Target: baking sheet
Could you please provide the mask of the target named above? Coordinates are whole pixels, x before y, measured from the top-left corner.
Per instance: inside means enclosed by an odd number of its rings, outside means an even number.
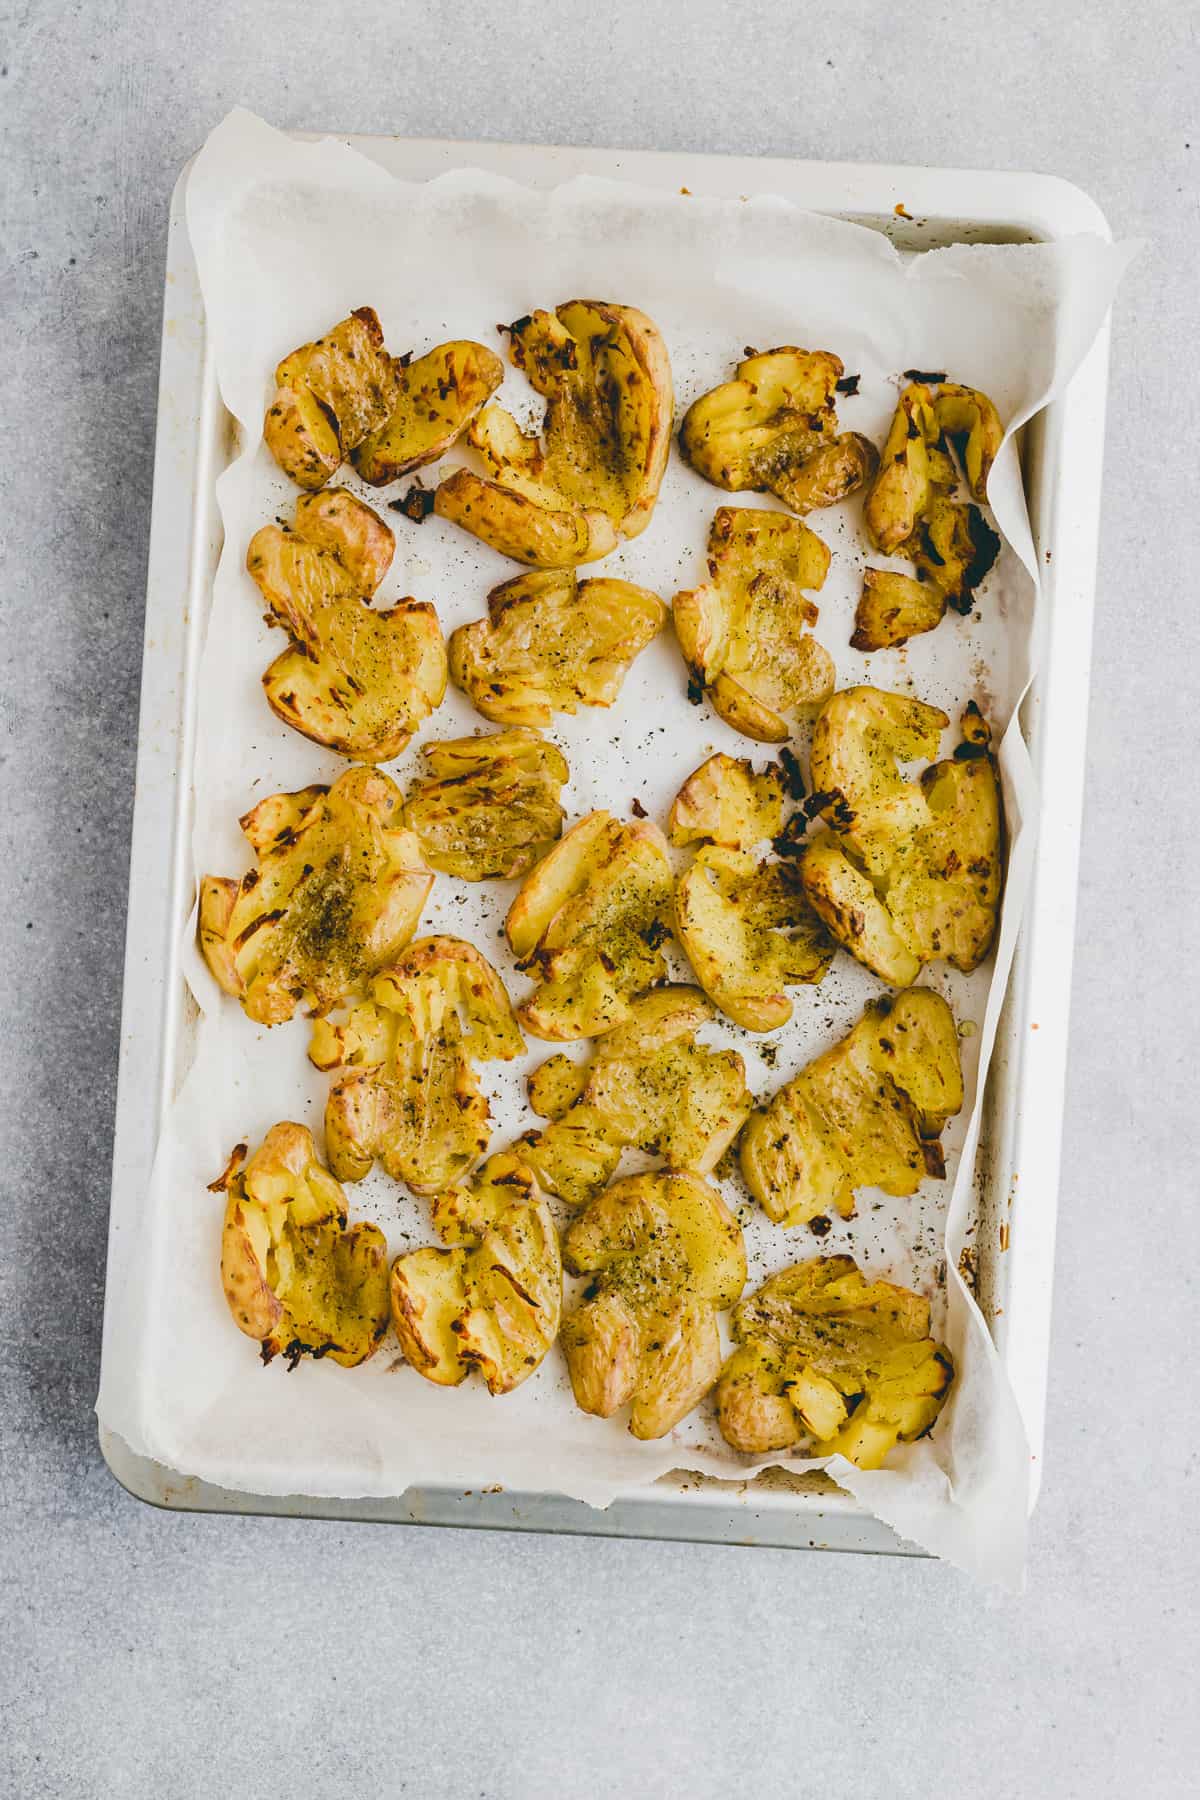
[[[229,543],[218,578],[201,679],[196,837],[199,867],[233,874],[247,865],[235,817],[263,793],[337,775],[340,764],[275,724],[257,682],[273,651],[241,559],[251,531],[295,499],[256,440],[271,369],[281,353],[365,301],[378,306],[391,349],[420,348],[451,334],[494,340],[491,322],[588,290],[635,301],[655,315],[671,347],[680,405],[729,372],[745,341],[826,343],[863,375],[861,398],[843,405],[843,422],[879,438],[890,414],[899,367],[942,367],[991,391],[1006,416],[1022,416],[1073,368],[1104,313],[1122,258],[1095,240],[1049,249],[945,251],[906,267],[876,234],[800,214],[780,202],[708,203],[583,182],[542,197],[477,174],[409,188],[340,146],[296,146],[241,114],[215,134],[192,175],[191,217],[224,399],[245,429],[246,453],[219,484]],[[155,1279],[130,1289],[106,1364],[101,1416],[140,1450],[224,1484],[269,1492],[390,1493],[418,1480],[555,1487],[594,1501],[676,1465],[746,1473],[698,1415],[661,1447],[635,1445],[618,1424],[583,1419],[564,1398],[557,1361],[511,1399],[429,1389],[385,1351],[365,1369],[258,1370],[252,1345],[231,1332],[215,1274],[221,1204],[201,1191],[237,1137],[256,1137],[280,1115],[319,1123],[325,1086],[305,1062],[303,1023],[259,1034],[192,963],[192,978],[205,1008],[196,1061],[160,1152],[150,1199]],[[951,1276],[948,1333],[963,1372],[936,1438],[905,1452],[895,1474],[834,1473],[907,1536],[995,1571],[1018,1559],[1025,1453],[984,1329]],[[1034,587],[1012,553],[990,581],[979,625],[948,624],[905,654],[862,659],[845,648],[863,554],[852,507],[814,521],[836,553],[817,632],[836,655],[840,679],[905,685],[956,713],[971,693],[1007,719],[1027,674]],[[573,763],[572,812],[605,803],[622,812],[635,794],[660,819],[679,782],[712,747],[747,748],[707,713],[687,707],[678,653],[667,639],[639,661],[613,714],[590,713],[553,732]],[[435,520],[419,528],[399,519],[397,562],[382,595],[435,598],[446,629],[480,612],[485,589],[512,567]],[[720,496],[674,461],[652,530],[604,567],[669,593],[700,578],[705,530]],[[852,1247],[863,1263],[935,1287],[947,1193],[931,1184],[919,1204],[866,1198],[852,1227],[837,1226],[820,1248]],[[776,1039],[776,1067],[764,1068],[744,1033],[712,1033],[744,1051],[756,1091],[773,1087],[847,1026],[878,983],[839,961],[836,980],[797,995],[797,1024]],[[519,994],[496,932],[512,890],[440,881],[423,929],[458,930],[492,952]],[[396,1247],[429,1239],[425,1213],[380,1177],[351,1190],[353,1211],[378,1218]],[[782,1234],[755,1213],[748,1218],[753,1278],[818,1247],[806,1232]],[[1014,458],[993,482],[997,513],[1013,543],[1030,555]],[[964,1048],[975,1055],[990,1042],[984,977],[935,982],[983,1029]],[[495,1081],[498,1144],[524,1125],[521,1071],[510,1066]],[[1016,833],[1000,966],[1014,934],[1030,834]],[[1011,824],[1031,797],[1019,744],[1004,746]],[[455,694],[424,735],[444,735],[479,723]],[[969,1183],[960,1175],[953,1212],[965,1228]],[[513,376],[511,398],[528,411],[529,394]]]

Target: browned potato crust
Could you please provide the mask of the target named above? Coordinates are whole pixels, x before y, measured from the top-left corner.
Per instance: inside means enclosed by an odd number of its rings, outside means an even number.
[[[900,764],[936,755],[948,716],[916,699],[868,687],[841,690],[825,707],[814,729],[811,764],[814,789],[824,800],[823,814],[831,829],[810,843],[799,863],[803,885],[814,909],[836,941],[885,980],[897,986],[909,985],[927,962],[943,958],[968,973],[986,957],[996,931],[1003,875],[1001,798],[984,719],[972,703],[963,716],[963,740],[951,758],[931,764],[915,782],[900,774]]]
[[[830,561],[829,549],[799,519],[773,510],[722,508],[716,512],[708,543],[710,583],[676,595],[672,607],[676,634],[693,679],[729,726],[761,741],[783,743],[792,735],[787,716],[819,706],[833,690],[836,670],[827,651],[808,631],[819,611],[803,590],[822,587]]]
[[[368,507],[342,487],[304,496],[297,503],[294,526],[267,525],[254,534],[247,551],[247,568],[269,606],[271,621],[282,626],[292,642],[263,675],[263,687],[273,712],[308,738],[365,762],[392,760],[406,747],[414,731],[443,698],[447,676],[446,649],[434,606],[408,598],[383,611],[371,607],[370,598],[390,565],[395,540],[389,527]]]
[[[352,451],[356,472],[371,486],[382,486],[440,458],[467,429],[504,379],[503,363],[489,348],[468,339],[444,343],[421,357],[397,362],[395,400],[386,422],[363,439]]]
[[[323,486],[362,439],[385,422],[395,401],[397,370],[384,346],[381,325],[372,307],[359,308],[313,343],[302,345],[285,357],[275,370],[276,391],[264,421],[264,440],[281,469],[302,488],[317,490]]]
[[[606,555],[621,537],[636,537],[650,521],[668,459],[674,394],[667,351],[653,322],[636,309],[592,301],[570,301],[551,314],[540,310],[510,326],[510,358],[547,402],[542,439],[522,431],[504,407],[488,405],[470,428],[470,441],[486,463],[486,476],[458,470],[439,485],[435,510],[514,559],[541,568],[567,568]]]
[[[489,1147],[491,1113],[472,1066],[475,1061],[511,1060],[525,1049],[500,976],[476,948],[462,940],[442,936],[418,940],[373,980],[370,1000],[357,1006],[342,1024],[319,1018],[314,1027],[309,1054],[318,1069],[346,1072],[332,1087],[326,1107],[325,1130],[330,1167],[341,1180],[359,1180],[378,1158],[390,1176],[420,1194],[435,1193],[468,1175]]]
[[[562,1041],[599,1036],[629,1019],[633,999],[667,972],[661,945],[670,931],[673,891],[665,838],[650,820],[621,823],[602,810],[581,819],[526,877],[505,921],[510,947],[538,986],[518,1011],[522,1024],[536,1037]]]
[[[524,1139],[522,1154],[550,1190],[576,1205],[589,1201],[616,1172],[622,1150],[633,1147],[660,1158],[671,1168],[706,1173],[715,1167],[751,1108],[742,1058],[732,1051],[716,1051],[697,1043],[697,1032],[712,1019],[713,1009],[696,988],[665,985],[632,1001],[626,1021],[593,1043],[588,1063],[578,1064],[561,1053],[540,1066],[529,1079],[532,1110],[552,1122]]]
[[[880,1468],[897,1442],[913,1440],[930,1431],[943,1405],[955,1371],[948,1350],[931,1337],[929,1302],[909,1289],[863,1276],[850,1256],[811,1259],[779,1272],[734,1309],[733,1330],[739,1345],[723,1370],[716,1389],[717,1416],[722,1433],[734,1449],[755,1456],[806,1444],[806,1455],[841,1455],[862,1468]]]
[[[486,617],[454,630],[449,643],[450,675],[484,717],[505,725],[546,727],[556,712],[575,713],[580,706],[612,706],[631,665],[662,628],[668,615],[662,602],[648,590],[618,579],[596,578],[579,582],[573,569],[537,571],[509,580],[488,593]]]
[[[562,1264],[556,1227],[532,1173],[516,1154],[505,1152],[494,1155],[469,1184],[447,1190],[434,1201],[434,1222],[448,1248],[429,1247],[394,1259],[391,1275],[392,1320],[405,1355],[419,1374],[440,1385],[456,1385],[477,1368],[494,1396],[511,1392],[538,1368],[557,1335],[561,1310]]]
[[[258,856],[259,866],[238,881],[206,875],[201,881],[198,934],[205,959],[221,988],[239,1000],[250,1019],[269,1025],[290,1019],[301,1002],[324,1011],[352,996],[411,939],[433,881],[414,834],[401,826],[402,796],[390,779],[377,770],[357,766],[345,772],[330,790],[320,786],[266,798],[240,820],[242,829]]]
[[[895,998],[872,1003],[847,1037],[807,1065],[747,1121],[740,1140],[741,1167],[749,1188],[773,1221],[790,1227],[833,1212],[852,1217],[856,1188],[877,1187],[897,1197],[913,1194],[927,1174],[943,1172],[939,1138],[944,1122],[962,1108],[963,1092],[956,1023],[946,1002],[929,989],[913,988]]]
[[[294,1366],[302,1355],[329,1356],[347,1368],[369,1358],[386,1332],[388,1319],[387,1242],[377,1226],[364,1222],[348,1227],[344,1191],[318,1160],[311,1132],[296,1123],[275,1124],[247,1163],[243,1144],[235,1151],[223,1175],[211,1187],[227,1195],[221,1254],[222,1287],[236,1325],[260,1344],[264,1363],[280,1353]]]
[[[855,622],[853,646],[866,651],[895,646],[939,623],[948,605],[962,614],[971,611],[975,592],[995,561],[1001,542],[977,506],[952,499],[959,477],[948,446],[955,443],[974,500],[984,501],[988,476],[1004,432],[994,406],[982,393],[945,382],[936,393],[928,383],[913,383],[902,392],[886,441],[878,473],[865,502],[864,519],[869,538],[879,551],[908,558],[917,566],[919,583],[899,573],[867,569]]]
[[[519,727],[489,735],[424,743],[422,747],[432,778],[412,786],[405,803],[404,818],[417,835],[430,867],[469,881],[523,876],[561,835],[564,812],[558,796],[570,773],[564,755],[535,731]]]
[[[665,1172],[627,1177],[597,1196],[570,1226],[563,1244],[564,1265],[574,1274],[591,1276],[585,1301],[562,1323],[561,1338],[576,1401],[582,1410],[605,1418],[630,1402],[629,1431],[642,1440],[664,1436],[703,1398],[717,1378],[722,1360],[716,1313],[738,1299],[746,1280],[746,1256],[740,1228],[716,1190],[694,1174]]]
[[[751,355],[738,366],[736,377],[701,396],[686,413],[678,440],[684,457],[704,478],[729,491],[770,491],[800,515],[842,501],[872,475],[877,464],[875,449],[861,434],[839,433],[836,412],[837,384],[844,372],[840,359],[828,352],[813,352],[787,346]]]

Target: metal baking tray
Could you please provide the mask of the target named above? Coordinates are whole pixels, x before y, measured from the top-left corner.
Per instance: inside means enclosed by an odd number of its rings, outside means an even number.
[[[1050,598],[1050,627],[1042,667],[1020,715],[1043,792],[1038,860],[987,1086],[978,1165],[978,1296],[1019,1402],[1031,1448],[1033,1497],[1040,1481],[1082,795],[1108,356],[1106,325],[1065,393],[1026,427],[1021,455],[1032,528]],[[220,402],[184,213],[185,168],[170,209],[110,1227],[110,1251],[134,1225],[130,1200],[147,1188],[160,1125],[181,1076],[194,1012],[179,966],[178,947],[193,898],[188,858],[196,673],[221,537],[214,484],[233,453],[233,424]],[[584,173],[699,194],[777,193],[806,208],[847,218],[884,232],[903,250],[957,243],[1047,241],[1087,231],[1111,237],[1102,212],[1082,191],[1054,177],[702,155],[353,137],[347,142],[409,181],[470,165],[543,188]],[[169,1508],[916,1554],[821,1474],[721,1481],[681,1472],[627,1492],[603,1512],[556,1494],[419,1488],[392,1499],[279,1498],[219,1488],[139,1456],[102,1428],[101,1447],[116,1480],[138,1498]]]

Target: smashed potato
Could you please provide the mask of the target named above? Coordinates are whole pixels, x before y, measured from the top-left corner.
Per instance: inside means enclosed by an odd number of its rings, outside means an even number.
[[[449,639],[450,675],[483,716],[498,723],[521,726],[547,726],[555,712],[575,713],[580,705],[608,707],[614,702],[633,661],[661,630],[668,616],[662,602],[651,591],[621,580],[598,578],[578,582],[573,570],[551,570],[518,577],[490,591],[487,617],[458,628]]]
[[[864,520],[871,541],[880,552],[907,558],[917,566],[919,581],[892,572],[867,569],[851,642],[856,649],[871,650],[903,644],[910,636],[935,628],[949,606],[962,613],[970,612],[975,592],[995,561],[1001,542],[977,506],[953,500],[959,477],[948,445],[956,446],[973,500],[985,501],[988,477],[1004,433],[994,406],[983,394],[946,382],[936,392],[926,383],[913,383],[902,392],[886,441],[878,473],[865,503]]]
[[[264,1363],[281,1354],[293,1367],[302,1356],[329,1357],[349,1368],[369,1358],[386,1332],[388,1320],[387,1245],[380,1228],[364,1221],[349,1227],[344,1192],[318,1160],[311,1132],[299,1124],[276,1123],[247,1162],[245,1144],[237,1147],[224,1174],[209,1189],[227,1193],[221,1250],[221,1279],[228,1307],[239,1329],[259,1342]]]
[[[395,396],[387,421],[364,437],[352,450],[354,466],[361,479],[373,486],[382,486],[441,457],[467,429],[504,379],[504,365],[496,354],[476,341],[448,341],[417,359],[398,358],[395,363]]]
[[[635,1148],[661,1158],[669,1168],[705,1173],[713,1169],[747,1117],[751,1106],[742,1058],[733,1051],[716,1051],[697,1043],[697,1032],[712,1019],[713,1009],[696,988],[665,985],[631,1002],[625,1022],[595,1042],[588,1063],[577,1063],[560,1053],[541,1065],[529,1079],[529,1097],[534,1111],[552,1123],[525,1138],[521,1154],[551,1191],[577,1206],[591,1199],[615,1173],[624,1148]]]
[[[223,990],[239,1000],[250,1019],[269,1025],[290,1019],[301,1001],[321,1013],[360,991],[367,979],[411,941],[433,881],[414,834],[401,825],[402,795],[381,771],[358,766],[345,772],[331,788],[316,786],[264,799],[239,821],[258,858],[259,867],[238,880],[205,875],[200,884],[199,941],[207,963]]]
[[[708,541],[710,583],[676,595],[672,607],[676,634],[695,683],[704,690],[717,712],[731,727],[761,741],[785,743],[792,733],[786,715],[820,706],[833,690],[835,675],[832,657],[807,629],[817,618],[817,608],[802,590],[822,587],[830,562],[830,550],[799,520],[780,512],[722,507],[716,513]]]
[[[945,614],[946,598],[936,587],[899,572],[868,568],[864,571],[862,589],[855,616],[855,627],[850,641],[853,648],[868,651],[901,646],[912,637],[934,629]]]
[[[718,1193],[695,1174],[668,1172],[627,1177],[597,1196],[570,1226],[563,1244],[564,1265],[574,1274],[591,1276],[583,1304],[563,1321],[561,1338],[576,1402],[583,1411],[606,1418],[629,1402],[629,1430],[638,1439],[660,1438],[672,1429],[707,1394],[720,1372],[721,1350],[716,1312],[735,1303],[745,1284],[747,1264],[741,1230]]]
[[[535,731],[519,727],[490,735],[426,742],[422,747],[432,778],[413,786],[406,799],[403,818],[421,842],[423,854],[432,868],[469,881],[523,876],[561,835],[564,812],[558,796],[570,773],[564,755]]]
[[[760,773],[755,772],[749,760],[716,753],[690,775],[672,803],[668,824],[669,842],[680,847],[696,843],[717,845],[734,850],[748,850],[761,841],[774,839],[782,829],[784,784],[779,768],[773,764]]]
[[[774,858],[761,862],[749,852],[712,846],[700,849],[689,869],[680,878],[676,892],[676,933],[705,993],[726,1016],[751,1031],[770,1031],[788,1022],[793,1005],[784,990],[789,985],[822,981],[836,949],[809,902],[795,868]]]
[[[264,419],[264,439],[281,470],[300,486],[312,490],[323,487],[358,443],[386,422],[396,399],[397,366],[385,349],[379,319],[371,307],[359,308],[316,341],[299,347],[282,360],[275,371],[276,391]]]
[[[667,461],[673,417],[673,393],[668,354],[656,326],[637,309],[591,301],[570,301],[550,313],[541,310],[509,326],[511,360],[547,400],[542,437],[524,432],[504,407],[489,404],[471,427],[469,440],[485,462],[485,478],[463,468],[446,478],[437,489],[435,510],[515,560],[541,568],[571,567],[607,555],[620,539],[637,536],[650,521]]]
[[[394,1259],[390,1287],[392,1320],[405,1357],[420,1375],[440,1385],[459,1385],[473,1368],[479,1370],[493,1396],[511,1392],[537,1369],[557,1336],[561,1311],[562,1265],[557,1230],[534,1176],[518,1156],[506,1152],[493,1156],[468,1184],[440,1194],[434,1206],[434,1222],[448,1248],[432,1246]]]
[[[856,1188],[876,1187],[892,1196],[911,1196],[927,1175],[941,1176],[945,1169],[939,1140],[942,1127],[963,1105],[963,1090],[957,1030],[949,1005],[930,989],[917,988],[871,1004],[850,1034],[803,1069],[748,1119],[740,1140],[741,1168],[751,1192],[774,1221],[790,1228],[834,1211],[847,1218],[854,1214]]]
[[[895,1445],[924,1436],[937,1420],[955,1372],[948,1350],[931,1337],[929,1301],[907,1288],[864,1276],[851,1257],[814,1258],[779,1272],[735,1308],[732,1328],[739,1345],[721,1373],[715,1394],[718,1422],[726,1441],[736,1450],[755,1455],[793,1448],[805,1440],[813,1456],[840,1454],[862,1469],[880,1468]]]
[[[738,366],[735,378],[705,393],[687,410],[679,435],[680,451],[695,470],[711,482],[729,491],[770,491],[799,514],[839,503],[862,485],[877,468],[876,452],[869,440],[857,433],[839,433],[836,412],[837,385],[845,370],[836,355],[786,346],[750,355]]]
[[[976,968],[989,951],[997,925],[1002,879],[1002,817],[999,787],[989,748],[989,727],[972,703],[963,714],[962,741],[951,758],[931,764],[915,782],[901,775],[899,764],[937,753],[948,715],[915,699],[868,687],[839,691],[824,709],[814,729],[811,759],[813,787],[824,800],[823,816],[832,828],[809,844],[800,862],[801,877],[810,902],[832,936],[855,957],[893,986],[910,986],[926,963],[941,957],[965,972]]]
[[[534,993],[518,1010],[522,1024],[536,1037],[563,1041],[598,1036],[624,1022],[630,1015],[632,998],[667,973],[661,946],[672,926],[672,879],[665,838],[652,821],[619,822],[603,810],[582,818],[528,874],[509,912],[505,926],[509,942],[523,969],[537,981]]]
[[[311,740],[365,761],[389,761],[406,747],[415,729],[443,699],[447,677],[446,649],[434,606],[408,598],[383,611],[368,603],[391,561],[395,541],[389,527],[368,507],[342,487],[300,497],[292,527],[271,524],[256,532],[248,548],[246,566],[270,608],[270,619],[287,631],[292,643],[271,665],[262,678],[268,702],[279,717]]]
[[[342,1180],[361,1180],[378,1157],[388,1174],[420,1194],[437,1193],[466,1175],[486,1152],[490,1138],[490,1110],[471,1065],[476,1061],[511,1060],[525,1048],[500,976],[473,945],[445,936],[420,939],[373,979],[370,999],[354,1008],[343,1024],[320,1018],[313,1029],[309,1059],[323,1071],[347,1070],[332,1087],[326,1107],[325,1132],[330,1168]]]

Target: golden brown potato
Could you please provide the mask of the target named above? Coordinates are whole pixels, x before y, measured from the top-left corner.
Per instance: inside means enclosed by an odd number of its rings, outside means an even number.
[[[867,569],[855,622],[853,646],[866,651],[894,646],[938,625],[948,605],[963,613],[971,611],[975,592],[995,561],[1001,542],[976,505],[966,505],[952,498],[959,476],[947,445],[956,445],[973,498],[984,501],[988,476],[1004,434],[997,413],[986,395],[946,382],[936,392],[926,383],[913,383],[902,392],[883,452],[880,468],[866,501],[864,515],[868,536],[879,551],[908,558],[918,567],[919,585],[899,573]]]
[[[361,1180],[378,1157],[389,1175],[419,1194],[435,1193],[466,1176],[488,1149],[491,1113],[472,1066],[475,1061],[510,1060],[525,1050],[500,975],[468,942],[444,936],[419,939],[373,980],[370,1000],[354,1008],[342,1024],[320,1018],[314,1027],[309,1054],[318,1069],[347,1071],[330,1091],[324,1120],[330,1167],[341,1180]]]
[[[693,1173],[667,1172],[626,1177],[595,1197],[569,1228],[563,1246],[564,1264],[574,1274],[591,1276],[583,1304],[563,1321],[561,1339],[577,1403],[584,1412],[606,1417],[630,1402],[629,1429],[636,1438],[663,1437],[703,1398],[718,1377],[722,1357],[716,1312],[735,1303],[746,1280],[746,1257],[741,1231],[717,1191]]]
[[[868,568],[864,572],[862,589],[855,616],[855,628],[850,641],[853,648],[868,651],[901,646],[912,637],[933,629],[939,624],[946,610],[946,597],[936,586],[898,572]]]
[[[716,753],[690,775],[673,802],[668,823],[668,834],[672,845],[713,844],[732,849],[749,850],[762,841],[774,839],[782,828],[784,784],[778,765],[771,765],[757,774],[749,760]]]
[[[833,958],[835,947],[809,902],[795,867],[775,859],[760,862],[752,853],[714,846],[700,849],[676,889],[676,933],[706,994],[727,1017],[751,1031],[770,1031],[788,1022],[793,1005],[784,990],[789,985],[821,982]]]
[[[518,1011],[522,1024],[536,1037],[563,1041],[598,1036],[627,1020],[633,998],[667,973],[661,945],[671,930],[672,882],[665,838],[652,821],[619,822],[602,810],[582,818],[526,877],[505,921],[510,947],[538,986]]]
[[[223,1175],[210,1188],[227,1194],[221,1253],[221,1280],[227,1302],[238,1328],[259,1342],[264,1363],[281,1353],[293,1367],[302,1355],[329,1356],[347,1368],[368,1359],[386,1332],[388,1320],[387,1245],[379,1228],[363,1221],[349,1228],[344,1191],[318,1160],[311,1133],[300,1124],[276,1123],[247,1162],[245,1144],[237,1147]]]
[[[372,307],[359,308],[315,342],[302,345],[282,360],[275,371],[276,391],[264,421],[264,440],[281,469],[302,488],[320,489],[365,436],[385,423],[396,399],[397,366],[384,347],[381,325]]]
[[[435,1201],[434,1222],[448,1248],[429,1247],[394,1259],[391,1274],[391,1309],[395,1330],[408,1361],[425,1378],[442,1385],[458,1385],[473,1368],[480,1371],[492,1395],[510,1393],[538,1368],[557,1335],[561,1311],[562,1269],[559,1241],[552,1217],[530,1169],[515,1155],[506,1151],[491,1157],[469,1185],[452,1188]]]
[[[498,723],[521,726],[548,726],[555,712],[575,713],[580,706],[612,706],[634,659],[652,641],[666,622],[666,607],[651,591],[621,580],[598,578],[578,582],[573,570],[549,570],[518,577],[490,591],[487,617],[458,628],[449,639],[449,667],[453,679],[483,716]]]
[[[990,948],[997,924],[1003,872],[1001,799],[985,721],[972,703],[963,716],[963,740],[950,759],[930,764],[916,782],[902,776],[899,764],[936,755],[948,716],[918,700],[867,686],[840,691],[825,707],[814,729],[811,763],[814,790],[825,800],[823,815],[832,829],[809,844],[799,864],[806,895],[831,935],[856,958],[894,986],[910,985],[927,962],[940,958],[967,972],[979,965]]]
[[[399,953],[412,937],[433,882],[414,834],[401,826],[402,794],[383,772],[359,766],[346,771],[330,789],[320,786],[266,798],[240,820],[260,864],[239,881],[205,875],[200,888],[199,937],[203,954],[220,987],[240,1001],[250,1019],[269,1025],[290,1019],[301,1001],[321,1013],[361,991],[372,974]]]
[[[673,414],[673,393],[668,355],[655,325],[636,309],[590,301],[569,301],[553,313],[536,312],[510,326],[510,358],[547,402],[542,439],[524,432],[502,406],[488,405],[473,424],[468,439],[486,463],[486,477],[461,469],[445,479],[436,493],[436,511],[516,560],[541,568],[567,568],[606,555],[620,539],[638,535],[649,522],[667,462]]]
[[[417,359],[398,359],[395,364],[395,398],[386,422],[363,438],[351,453],[358,476],[372,486],[382,486],[441,457],[460,438],[504,379],[503,361],[484,345],[467,339],[444,343]]]
[[[940,441],[941,435],[935,416],[933,389],[922,383],[912,383],[901,392],[880,459],[879,469],[864,503],[864,522],[868,537],[876,549],[885,554],[901,554],[900,546],[910,539],[918,521],[924,514],[933,488],[953,489],[956,477],[952,459]]]
[[[626,1021],[594,1043],[588,1063],[576,1063],[561,1053],[540,1066],[529,1079],[532,1110],[553,1122],[525,1139],[521,1153],[550,1190],[577,1206],[591,1199],[615,1173],[623,1148],[635,1148],[660,1158],[669,1168],[705,1173],[713,1169],[747,1117],[751,1105],[741,1057],[732,1051],[716,1051],[696,1042],[698,1031],[713,1018],[713,1009],[696,988],[664,985],[631,1002]]]
[[[924,1297],[889,1282],[866,1278],[849,1256],[810,1259],[779,1272],[734,1309],[733,1330],[739,1345],[724,1368],[716,1389],[717,1418],[723,1434],[734,1449],[756,1456],[805,1444],[806,1455],[842,1455],[861,1468],[879,1468],[896,1444],[924,1436],[937,1420],[955,1371],[948,1351],[930,1336],[930,1308]]]
[[[292,642],[263,675],[263,687],[274,713],[308,738],[366,762],[388,761],[404,750],[416,728],[443,699],[447,676],[446,649],[434,606],[408,598],[385,610],[375,610],[369,600],[391,561],[394,538],[384,521],[343,487],[300,497],[293,527],[270,524],[256,532],[247,550],[247,568],[269,606],[271,621],[282,626]]]
[[[679,435],[681,453],[697,472],[716,485],[731,491],[771,491],[798,514],[839,503],[873,474],[877,461],[873,445],[858,433],[838,434],[835,387],[845,370],[836,355],[787,346],[751,355],[738,366],[736,377],[701,396],[686,413]]]
[[[939,1132],[962,1107],[963,1091],[956,1024],[947,1002],[930,990],[913,987],[895,998],[872,1003],[848,1036],[806,1066],[748,1119],[740,1140],[741,1167],[749,1188],[773,1221],[791,1228],[836,1210],[843,1218],[854,1215],[856,1188],[873,1187],[902,1198],[915,1192],[926,1175],[944,1173]]]
[[[412,787],[405,802],[404,818],[420,841],[427,862],[437,870],[472,881],[523,876],[561,835],[564,812],[558,796],[570,773],[563,754],[534,731],[520,727],[490,735],[426,742],[422,747],[433,777]]]
[[[720,507],[715,516],[708,543],[710,583],[674,596],[674,628],[694,682],[704,690],[719,715],[735,729],[764,742],[787,742],[792,732],[786,716],[818,707],[834,689],[835,673],[831,656],[807,629],[817,618],[817,608],[802,590],[822,587],[830,561],[829,549],[801,521],[781,512]]]

